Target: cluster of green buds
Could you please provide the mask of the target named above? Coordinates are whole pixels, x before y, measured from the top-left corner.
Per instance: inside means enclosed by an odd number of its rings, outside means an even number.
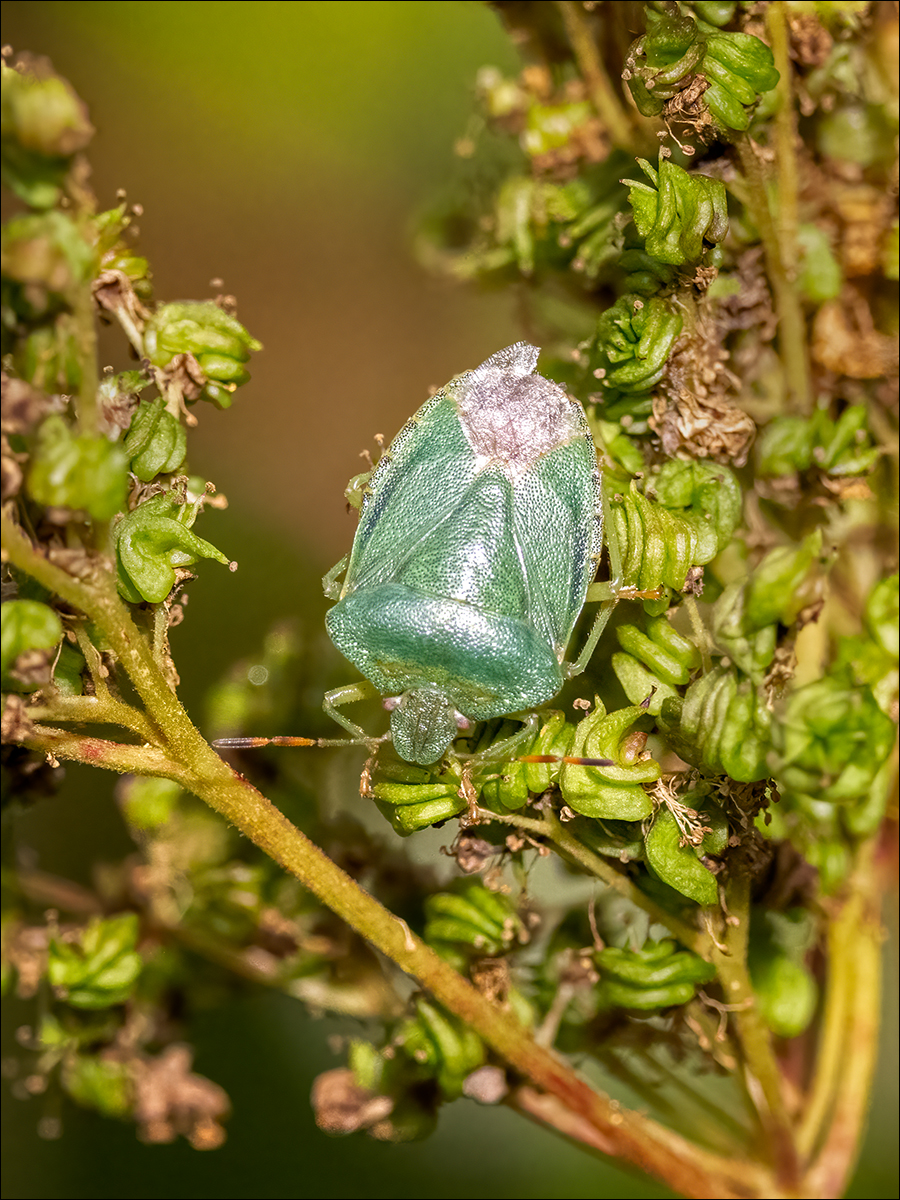
[[[683,592],[692,569],[709,563],[728,543],[742,515],[742,493],[734,474],[726,467],[708,463],[669,460],[645,478],[643,493],[634,478],[625,489],[614,475],[605,484],[609,506],[608,540],[617,585],[649,593],[664,587]],[[668,599],[644,601],[648,612],[658,613],[666,610]]]
[[[740,782],[755,782],[769,777],[768,753],[771,748],[771,717],[762,688],[730,667],[719,663],[690,685],[683,699],[665,698],[661,706],[661,720],[665,729],[687,761],[712,773],[725,774]]]
[[[94,132],[85,106],[68,83],[53,72],[48,60],[21,56],[14,66],[9,65],[4,57],[0,63],[2,82],[2,100],[0,104],[0,129],[2,133],[2,176],[4,184],[31,208],[51,209],[61,197],[75,156],[86,147]]]
[[[85,512],[98,521],[108,521],[124,507],[127,493],[128,454],[124,448],[102,436],[75,433],[60,413],[47,416],[38,431],[27,480],[28,491],[33,499],[45,507]]]
[[[58,647],[63,635],[62,623],[57,612],[46,604],[35,600],[17,599],[8,601],[3,605],[3,619],[0,631],[0,668],[6,689],[8,674],[16,669],[18,662],[23,656],[27,656],[28,662],[23,661],[20,667],[20,677],[14,690],[21,690],[24,667],[32,677],[36,657],[43,666],[49,668],[49,653]]]
[[[681,948],[671,939],[656,940],[648,939],[639,950],[609,946],[594,953],[593,958],[599,973],[598,995],[600,1008],[619,1008],[645,1013],[687,1003],[692,1000],[698,988],[716,977],[714,968],[698,956]]]
[[[770,49],[755,36],[736,32],[723,32],[715,25],[686,14],[664,15],[647,8],[647,32],[633,43],[629,50],[623,75],[639,110],[646,116],[681,115],[700,99],[721,129],[742,132],[749,128],[754,108],[763,94],[776,87],[779,78]]]
[[[644,158],[636,160],[651,184],[627,180],[635,227],[645,243],[647,254],[659,262],[675,266],[685,266],[699,262],[707,250],[724,240],[728,230],[727,200],[724,185],[718,180],[699,174],[691,174],[661,155],[657,171]]]
[[[514,902],[504,893],[491,890],[478,880],[466,880],[456,891],[438,892],[426,897],[424,939],[444,958],[459,969],[464,969],[473,957],[498,957],[515,947],[523,934],[523,927]]]
[[[203,374],[197,395],[224,409],[233,404],[233,392],[250,378],[245,365],[252,352],[260,350],[261,346],[236,319],[213,302],[173,302],[160,306],[148,320],[144,329],[144,345],[147,356],[155,367],[166,368],[179,355],[192,355]],[[198,397],[185,394],[187,399],[194,399]]]

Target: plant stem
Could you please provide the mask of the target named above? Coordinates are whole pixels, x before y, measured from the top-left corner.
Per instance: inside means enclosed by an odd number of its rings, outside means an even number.
[[[754,145],[749,137],[739,137],[736,146],[743,172],[750,215],[759,230],[764,250],[778,318],[779,343],[790,404],[794,411],[804,414],[811,412],[813,402],[807,353],[807,337],[806,322],[794,281],[785,264],[780,237],[771,213],[766,178]]]
[[[206,802],[311,891],[324,904],[428,990],[536,1088],[555,1096],[557,1114],[566,1113],[567,1134],[579,1128],[588,1144],[602,1144],[604,1152],[631,1162],[689,1196],[723,1197],[742,1194],[734,1189],[747,1171],[692,1144],[678,1134],[638,1114],[624,1111],[581,1079],[563,1060],[538,1044],[514,1016],[483,996],[306,838],[277,808],[224,762],[203,739],[168,686],[160,667],[109,582],[76,580],[35,549],[21,531],[3,517],[4,546],[11,561],[87,615],[100,626],[154,719],[165,751],[151,747],[125,746],[38,727],[27,745],[119,770],[134,770],[142,755],[154,758],[153,773],[176,779]]]
[[[725,928],[723,951],[716,945],[712,956],[732,1014],[741,1046],[748,1091],[755,1100],[778,1180],[791,1194],[798,1181],[798,1164],[791,1123],[782,1094],[781,1076],[768,1030],[759,1011],[746,966],[750,920],[750,876],[736,864],[727,892],[729,915]]]
[[[811,1194],[840,1195],[854,1164],[871,1089],[878,1043],[882,930],[877,907],[882,874],[874,867],[871,843],[862,846],[848,886],[849,895],[828,927],[828,977],[817,1069],[797,1141],[802,1155],[815,1159],[807,1177],[808,1186],[821,1189]]]
[[[632,123],[626,110],[622,107],[609,78],[589,27],[582,6],[572,0],[556,0],[578,68],[588,87],[594,107],[607,129],[614,144],[624,149],[633,148],[634,134]]]
[[[776,175],[778,182],[777,232],[782,261],[789,277],[794,278],[798,263],[797,231],[799,183],[797,165],[797,148],[798,138],[791,83],[792,71],[785,6],[782,0],[777,0],[766,9],[766,22],[776,67],[781,75],[777,88],[778,106],[775,116]]]

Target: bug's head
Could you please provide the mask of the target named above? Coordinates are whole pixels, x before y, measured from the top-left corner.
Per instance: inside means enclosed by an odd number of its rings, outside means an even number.
[[[467,727],[468,723],[457,711],[453,703],[445,693],[435,689],[412,689],[389,703],[391,710],[391,737],[397,753],[406,761],[423,765],[433,764],[442,757],[463,725]]]

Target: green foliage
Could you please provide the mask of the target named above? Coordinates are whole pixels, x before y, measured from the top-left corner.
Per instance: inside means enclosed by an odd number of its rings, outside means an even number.
[[[107,919],[95,918],[72,938],[66,934],[53,937],[50,942],[48,966],[49,981],[67,1003],[79,1009],[101,1009],[124,1002],[132,993],[144,962],[136,949],[139,927],[137,915],[128,913]]]
[[[344,722],[369,757],[345,807],[340,767],[323,780],[312,751],[297,768],[279,750],[234,772],[206,747],[178,704],[166,628],[184,614],[172,591],[201,559],[228,560],[192,529],[209,494],[188,473],[189,405],[202,398],[228,409],[259,344],[230,312],[207,300],[156,303],[126,202],[98,212],[79,156],[92,131],[80,100],[44,63],[3,64],[3,176],[27,211],[12,217],[3,239],[4,537],[10,564],[2,646],[10,778],[29,797],[64,758],[127,772],[116,795],[138,853],[98,875],[94,894],[21,867],[4,920],[4,981],[43,1006],[30,1046],[35,1078],[55,1078],[73,1102],[142,1123],[141,1086],[177,1059],[176,1018],[229,987],[276,986],[317,1009],[367,1021],[367,1038],[350,1041],[340,1118],[320,1116],[323,1127],[399,1141],[428,1135],[441,1105],[462,1096],[550,1098],[569,1132],[588,1119],[563,1056],[600,1063],[659,1110],[639,1127],[620,1109],[634,1160],[663,1142],[692,1164],[692,1120],[657,1087],[659,1072],[713,1113],[698,1081],[709,1073],[732,1092],[720,1127],[708,1114],[703,1163],[728,1154],[699,1181],[665,1177],[682,1192],[731,1194],[731,1162],[747,1163],[746,1194],[814,1194],[825,1154],[847,1140],[822,1112],[844,1114],[842,1090],[863,1094],[839,1063],[820,1065],[814,1043],[784,1050],[820,1019],[824,1047],[875,1028],[864,955],[876,944],[877,841],[895,777],[898,583],[890,550],[896,505],[887,374],[896,224],[884,208],[896,131],[877,81],[877,33],[844,5],[816,5],[797,23],[785,7],[683,2],[646,5],[644,31],[607,76],[634,31],[624,5],[499,6],[532,61],[519,79],[482,71],[461,186],[427,218],[418,243],[421,260],[455,279],[515,286],[527,324],[550,350],[541,368],[585,405],[602,475],[603,555],[561,526],[516,537],[515,558],[534,556],[528,584],[543,580],[550,537],[598,572],[590,597],[604,606],[586,686],[568,678],[554,709],[473,724],[445,712],[453,741],[434,765],[405,762],[389,738]],[[214,691],[209,725],[228,735],[304,722],[296,697],[327,686],[303,638],[278,631]],[[165,1115],[165,1136],[218,1137],[227,1101],[179,1057],[179,1078],[199,1107]],[[96,317],[119,327],[141,367],[98,375]],[[790,1179],[757,1157],[761,1127],[800,1164]],[[427,835],[406,855],[398,840],[459,818],[431,861]],[[785,1105],[783,1082],[802,1054],[809,1088]],[[294,822],[347,871],[340,875],[292,829]],[[373,494],[369,472],[347,489],[352,505]],[[422,982],[416,995],[370,944]],[[533,621],[546,602],[534,586],[522,604]],[[77,921],[51,916],[74,896]],[[271,807],[245,780],[263,776]],[[451,670],[434,654],[435,685]]]

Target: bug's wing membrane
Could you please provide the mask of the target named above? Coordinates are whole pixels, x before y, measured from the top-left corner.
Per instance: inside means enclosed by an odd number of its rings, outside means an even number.
[[[342,594],[394,580],[405,565],[419,554],[421,542],[455,513],[476,472],[448,388],[434,397],[402,428],[371,478],[363,506]]]
[[[513,522],[529,588],[528,619],[562,658],[595,571],[599,542],[600,501],[595,452],[588,435],[573,440],[540,458],[516,486]]]

